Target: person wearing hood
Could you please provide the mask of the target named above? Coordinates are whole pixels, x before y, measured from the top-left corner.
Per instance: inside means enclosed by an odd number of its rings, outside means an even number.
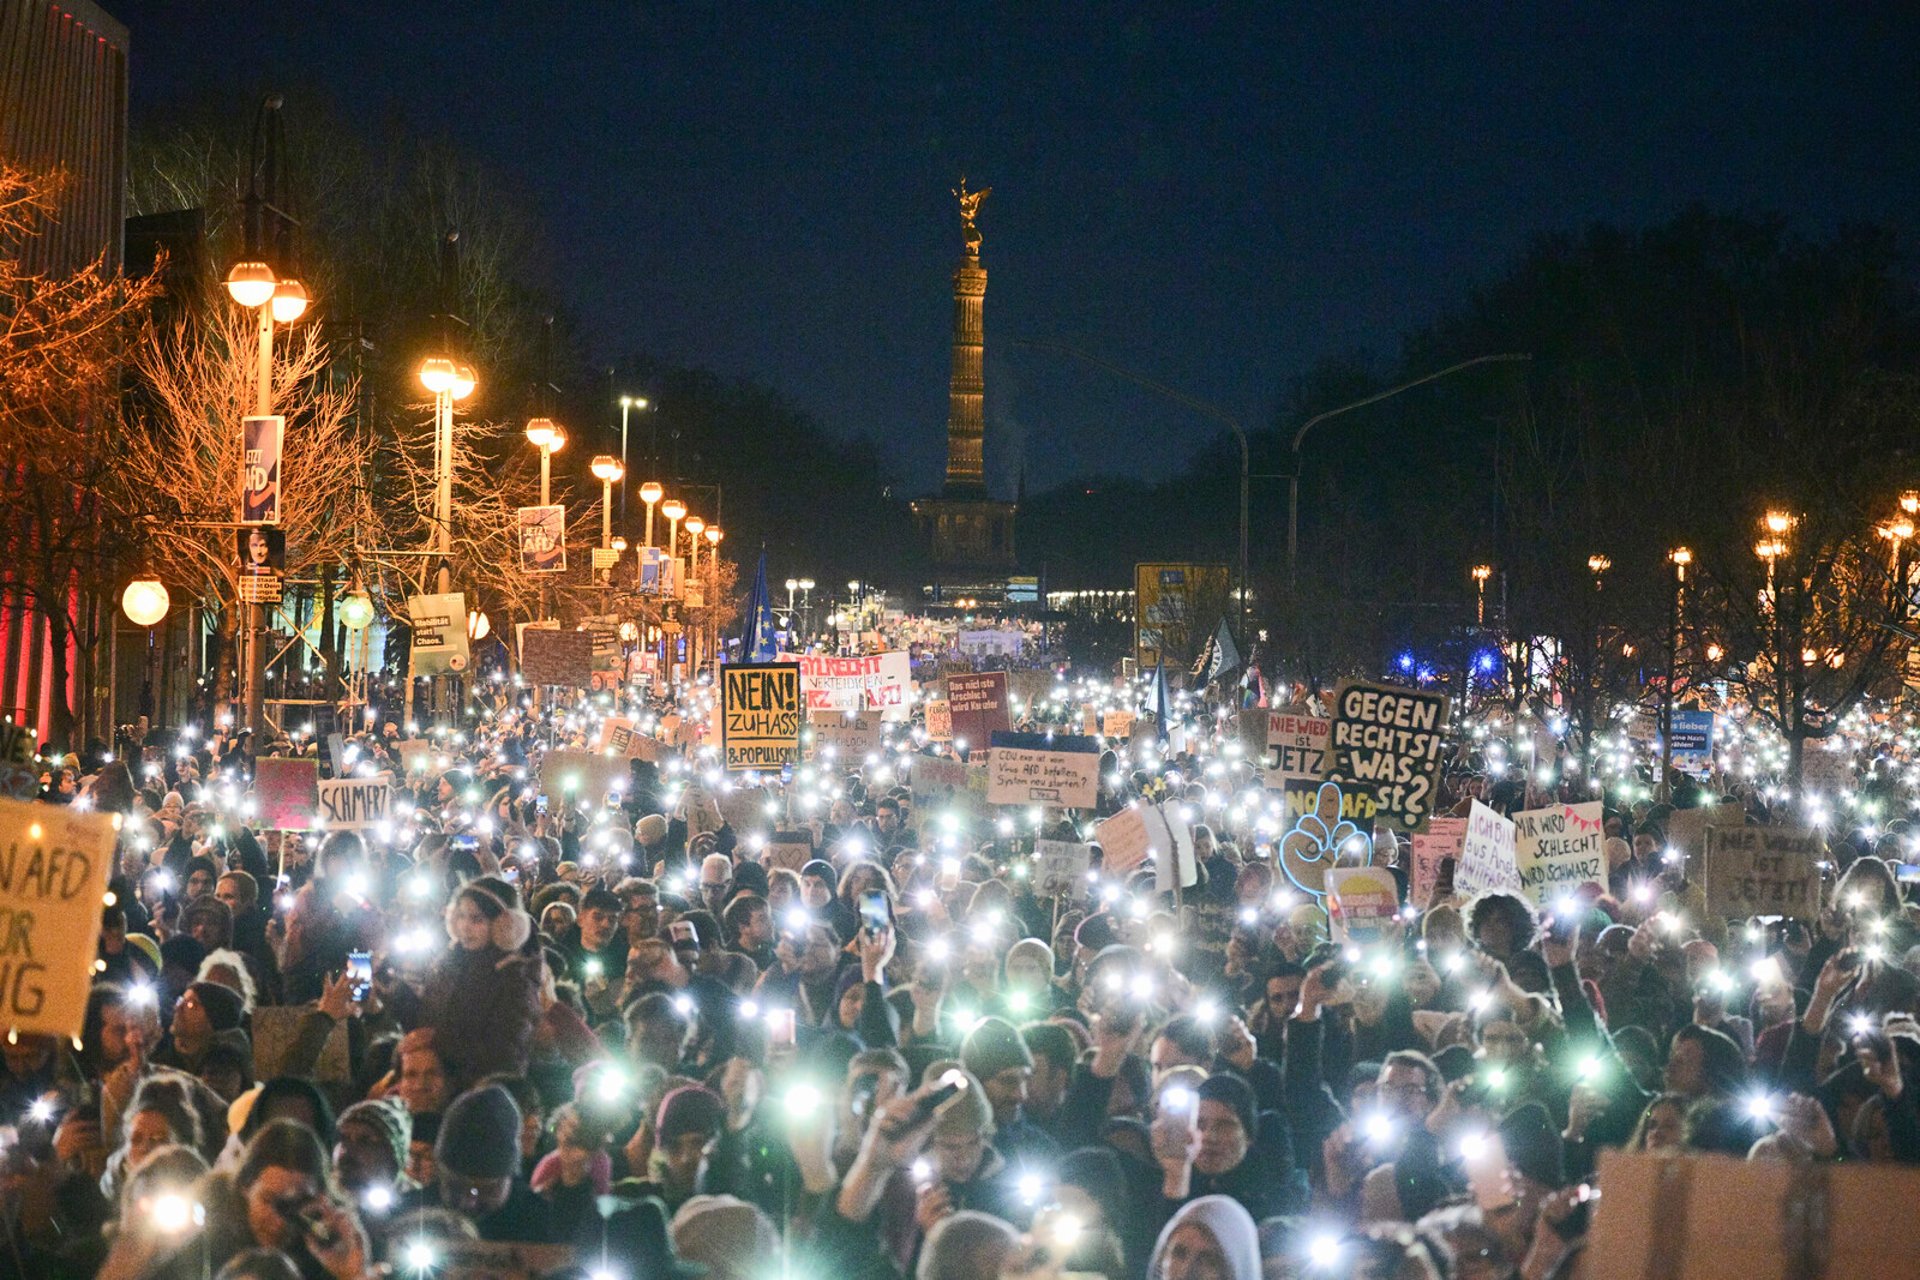
[[[1259,1280],[1262,1274],[1257,1226],[1245,1207],[1226,1195],[1207,1195],[1184,1204],[1161,1230],[1146,1273],[1155,1280]]]
[[[503,879],[486,875],[461,886],[446,910],[446,925],[451,944],[432,965],[423,992],[423,1024],[434,1029],[436,1042],[445,1058],[458,1064],[464,1082],[495,1074],[525,1075],[536,1023],[541,1020],[540,983],[541,956],[522,954],[533,934],[532,920],[521,907],[518,891]]]

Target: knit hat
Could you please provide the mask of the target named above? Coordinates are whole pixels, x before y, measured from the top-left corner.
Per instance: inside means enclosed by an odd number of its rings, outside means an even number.
[[[981,1081],[989,1080],[1003,1071],[1014,1068],[1032,1068],[1033,1056],[1018,1031],[1012,1024],[1001,1018],[988,1017],[981,1020],[967,1036],[962,1047],[961,1058],[966,1069]]]
[[[412,1119],[404,1106],[395,1100],[385,1099],[370,1099],[356,1103],[345,1110],[337,1119],[336,1128],[349,1122],[365,1124],[381,1135],[393,1152],[396,1168],[403,1170],[407,1168],[413,1127]]]
[[[718,1134],[725,1125],[727,1108],[720,1096],[704,1086],[688,1085],[672,1090],[662,1100],[656,1115],[656,1142],[664,1145],[690,1133]]]
[[[1102,912],[1088,917],[1076,928],[1074,938],[1076,945],[1090,949],[1097,952],[1120,940],[1112,915]]]
[[[211,896],[204,895],[190,901],[181,910],[181,929],[189,932],[197,923],[208,922],[215,926],[221,937],[232,938],[232,910],[227,904]]]
[[[489,1085],[464,1092],[452,1102],[443,1115],[436,1147],[436,1159],[440,1167],[461,1177],[471,1179],[510,1178],[520,1167],[519,1135],[522,1116],[511,1095],[499,1085]]]
[[[934,1136],[979,1136],[991,1138],[996,1131],[991,1105],[982,1088],[978,1078],[960,1068],[966,1076],[966,1085],[954,1102],[943,1111],[935,1125]],[[929,1064],[923,1077],[927,1081],[938,1081],[958,1065],[948,1059]]]
[[[1208,1077],[1196,1090],[1197,1098],[1202,1101],[1211,1100],[1228,1106],[1237,1115],[1250,1143],[1258,1134],[1257,1104],[1251,1086],[1237,1074],[1222,1072]]]
[[[240,1028],[243,1014],[243,998],[227,986],[209,981],[191,983],[187,989],[193,993],[206,1014],[215,1033]]]
[[[838,873],[830,862],[819,859],[813,859],[802,865],[800,872],[802,878],[813,876],[824,880],[830,893],[837,892]]]
[[[771,1220],[758,1208],[731,1195],[697,1195],[682,1204],[669,1226],[673,1248],[687,1262],[708,1267],[712,1273],[724,1276],[743,1276],[757,1273],[766,1259],[776,1256],[780,1238]]]
[[[1558,1189],[1566,1183],[1564,1152],[1560,1134],[1542,1103],[1536,1101],[1526,1103],[1514,1109],[1499,1124],[1498,1131],[1512,1167],[1535,1182],[1552,1189]]]

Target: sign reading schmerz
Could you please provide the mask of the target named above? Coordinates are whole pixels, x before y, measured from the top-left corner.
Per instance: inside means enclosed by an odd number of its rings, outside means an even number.
[[[1377,819],[1408,832],[1422,828],[1432,811],[1445,735],[1447,700],[1445,693],[1347,681],[1336,690],[1328,752],[1328,780],[1369,789],[1378,805]]]

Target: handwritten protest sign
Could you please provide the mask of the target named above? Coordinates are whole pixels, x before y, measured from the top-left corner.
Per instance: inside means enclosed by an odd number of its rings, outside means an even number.
[[[317,817],[321,826],[328,830],[367,830],[390,818],[392,797],[391,774],[381,773],[373,776],[319,781]]]
[[[1408,902],[1423,910],[1429,905],[1438,881],[1443,860],[1450,857],[1459,860],[1467,828],[1467,818],[1435,817],[1429,820],[1426,830],[1411,836],[1412,861]]]
[[[601,803],[613,791],[626,792],[631,776],[627,759],[576,750],[556,750],[545,754],[540,767],[541,788],[553,803],[569,804],[584,800],[594,804]]]
[[[1302,817],[1317,810],[1322,783],[1312,778],[1292,777],[1283,780],[1281,786],[1285,824],[1290,827]],[[1340,794],[1340,817],[1350,822],[1357,828],[1370,835],[1373,829],[1378,806],[1372,793],[1360,785],[1334,783]]]
[[[1333,941],[1364,943],[1382,940],[1397,930],[1396,914],[1399,907],[1397,882],[1387,869],[1375,867],[1332,867],[1325,871],[1326,903]]]
[[[1590,883],[1607,888],[1607,865],[1603,847],[1605,837],[1599,800],[1575,805],[1560,804],[1541,809],[1520,811],[1514,815],[1515,863],[1524,895],[1537,905],[1549,904],[1560,895]]]
[[[352,1080],[346,1020],[334,1023],[317,1059],[311,1062],[296,1059],[294,1051],[300,1045],[302,1025],[312,1011],[310,1006],[259,1006],[252,1012],[251,1037],[255,1068],[269,1078],[280,1075],[303,1075],[324,1083],[347,1084]]]
[[[770,869],[785,869],[798,872],[803,865],[813,857],[813,846],[810,834],[805,831],[784,830],[776,832],[768,839],[762,858],[763,864]]]
[[[1173,893],[1176,887],[1189,888],[1197,884],[1197,863],[1190,824],[1172,805],[1161,804],[1142,811],[1142,816],[1148,832],[1150,853],[1155,865],[1155,892]]]
[[[1098,802],[1098,745],[1090,738],[1061,735],[996,733],[992,735],[987,800],[993,804],[1038,804],[1074,808],[1091,808]]]
[[[1086,889],[1086,876],[1091,860],[1091,847],[1084,843],[1039,839],[1035,841],[1033,879],[1034,893],[1043,897],[1084,893]]]
[[[1101,821],[1095,829],[1095,839],[1103,851],[1103,868],[1109,875],[1127,875],[1145,863],[1151,850],[1151,839],[1143,811],[1139,808],[1129,807]]]
[[[594,635],[588,631],[531,629],[522,636],[521,676],[527,684],[535,686],[558,686],[577,689],[586,687],[591,680],[594,667]]]
[[[792,663],[728,664],[722,668],[720,712],[722,758],[727,771],[776,771],[800,763],[800,733],[803,716],[800,668]]]
[[[1003,672],[950,674],[946,681],[952,733],[956,742],[963,741],[975,748],[985,746],[994,732],[1003,732],[1010,728],[1007,673]]]
[[[1821,883],[1817,863],[1824,855],[1824,843],[1818,833],[1807,829],[1750,826],[1732,827],[1711,826],[1705,834],[1705,886],[1709,914],[1720,917],[1774,915],[1811,919],[1819,912]]]
[[[102,901],[113,865],[117,820],[114,816],[59,806],[0,800],[0,906],[8,926],[0,940],[0,1023],[24,1033],[43,1033],[67,1040],[81,1035],[102,916]]]
[[[912,805],[915,811],[922,814],[949,800],[955,791],[965,791],[967,784],[967,765],[956,759],[915,755],[908,766]]]
[[[1472,803],[1455,878],[1455,886],[1460,893],[1469,895],[1492,889],[1520,891],[1522,886],[1516,862],[1516,834],[1514,822],[1476,800]]]
[[[903,650],[867,655],[841,656],[813,653],[782,656],[798,665],[801,675],[801,686],[808,712],[825,711],[880,711],[889,719],[905,719],[909,712],[912,688],[910,655]]]
[[[1321,779],[1328,771],[1327,756],[1332,729],[1331,719],[1288,711],[1268,711],[1265,717],[1266,725],[1264,739],[1267,767],[1286,777]]]
[[[1343,682],[1336,691],[1329,743],[1326,779],[1369,788],[1379,805],[1378,820],[1407,832],[1422,829],[1431,812],[1436,792],[1448,705],[1447,694],[1359,682]]]
[[[953,737],[953,723],[950,703],[944,699],[933,699],[925,703],[925,727],[929,740],[942,743],[951,741]]]
[[[262,829],[305,831],[310,828],[317,804],[318,761],[310,758],[266,757],[256,760],[252,792],[256,824]]]
[[[809,725],[812,735],[812,758],[820,760],[831,747],[838,761],[858,763],[871,753],[878,752],[884,744],[884,730],[880,713],[876,711],[853,713],[826,711],[809,713]]]
[[[449,1276],[458,1276],[465,1280],[533,1280],[565,1270],[577,1260],[577,1251],[570,1246],[514,1243],[449,1238],[439,1242],[440,1256],[436,1261],[436,1268]]]
[[[1132,710],[1120,709],[1118,710],[1107,710],[1102,713],[1100,733],[1110,739],[1127,739],[1132,736],[1136,717]]]
[[[1687,877],[1691,880],[1704,880],[1704,859],[1707,832],[1710,827],[1736,828],[1746,824],[1745,808],[1737,802],[1703,807],[1676,809],[1669,814],[1666,827],[1667,848],[1680,856],[1684,861]]]
[[[608,717],[602,724],[602,729],[596,748],[600,752],[657,763],[661,756],[662,744],[657,740],[641,732],[633,720],[623,717]]]
[[[432,742],[427,739],[405,739],[393,744],[393,751],[400,761],[403,773],[410,775],[428,772],[434,768],[436,752]]]

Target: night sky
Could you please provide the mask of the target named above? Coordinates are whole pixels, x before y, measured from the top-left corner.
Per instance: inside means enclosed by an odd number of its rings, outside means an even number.
[[[1784,213],[1809,234],[1855,219],[1920,229],[1920,4],[1226,4],[1170,18],[1171,6],[828,4],[222,4],[103,0],[132,30],[135,123],[180,101],[229,92],[243,115],[262,89],[323,90],[367,129],[397,117],[507,175],[544,219],[550,257],[539,268],[608,361],[634,351],[772,384],[837,432],[884,440],[910,493],[935,486],[943,462],[950,282],[961,239],[949,189],[961,173],[996,189],[983,208],[990,478],[1009,497],[1022,453],[1031,489],[1098,474],[1162,475],[1176,469],[1213,427],[1089,368],[1004,344],[1010,336],[1067,340],[1214,402],[1253,425],[1269,421],[1285,384],[1320,357],[1365,349],[1391,361],[1400,337],[1499,273],[1536,231],[1663,220],[1696,199],[1723,210]]]

